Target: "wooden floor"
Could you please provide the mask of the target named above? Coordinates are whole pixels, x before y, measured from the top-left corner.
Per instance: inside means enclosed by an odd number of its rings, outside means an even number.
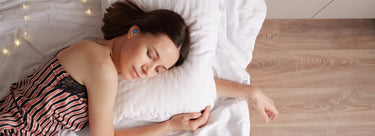
[[[268,123],[264,122],[256,111],[250,105],[251,127],[251,136],[375,136],[375,20],[266,20],[256,42],[252,61],[246,69],[251,75],[251,84],[259,87],[274,100],[280,113],[279,117],[276,121]]]

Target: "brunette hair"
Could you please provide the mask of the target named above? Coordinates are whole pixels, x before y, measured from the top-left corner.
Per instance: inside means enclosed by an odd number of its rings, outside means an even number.
[[[178,60],[174,66],[178,66],[181,65],[188,55],[190,50],[190,31],[183,18],[178,14],[170,10],[161,9],[157,10],[153,10],[148,12],[142,9],[133,2],[128,0],[123,1],[125,2],[116,2],[106,9],[107,13],[104,14],[103,20],[104,24],[101,29],[104,35],[104,39],[109,40],[122,35],[127,34],[131,26],[135,25],[140,28],[142,33],[149,33],[155,35],[161,34],[165,34],[172,40],[179,50],[180,54]]]

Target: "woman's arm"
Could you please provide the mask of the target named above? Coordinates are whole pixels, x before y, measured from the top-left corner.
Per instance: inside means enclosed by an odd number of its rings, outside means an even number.
[[[263,119],[268,123],[269,119],[274,120],[278,117],[278,112],[275,106],[273,101],[267,96],[257,87],[252,86],[238,83],[226,80],[219,79],[215,78],[215,80],[217,92],[218,97],[233,97],[231,98],[240,97],[245,97],[250,98],[250,100],[253,104],[254,108],[261,114]]]
[[[113,72],[113,68],[108,68],[105,66],[101,66],[97,65],[90,67],[92,68],[87,70],[92,72],[90,79],[85,80],[85,85],[87,89],[88,97],[89,122],[91,134],[93,136],[114,136],[113,115],[113,110],[117,87],[117,73]]]
[[[140,136],[144,136],[142,135],[149,136],[153,136],[151,135],[160,136],[174,131],[172,126],[171,125],[168,121],[165,122],[159,123],[151,125],[134,128],[117,130],[115,132],[115,136],[136,136],[134,135]]]
[[[216,86],[217,94],[218,97],[230,97],[234,98],[239,97],[251,97],[252,95],[253,94],[249,94],[256,88],[250,85],[247,85],[238,83],[231,81],[215,78],[215,82]]]
[[[193,113],[186,113],[180,114],[173,116],[170,120],[156,124],[145,126],[133,128],[124,129],[120,130],[116,130],[115,135],[118,136],[159,136],[167,134],[174,131],[183,130],[195,130],[201,126],[205,125],[207,123],[209,116],[210,110],[210,106],[207,106],[204,110],[203,115],[199,112]]]
[[[67,72],[76,80],[82,84],[85,85],[87,93],[88,99],[88,115],[91,134],[93,136],[109,136],[114,135],[113,118],[113,107],[116,94],[118,78],[117,77],[117,72],[115,68],[112,63],[111,59],[107,53],[106,55],[106,47],[102,46],[96,45],[89,41],[80,41],[68,48],[60,52],[57,56]]]

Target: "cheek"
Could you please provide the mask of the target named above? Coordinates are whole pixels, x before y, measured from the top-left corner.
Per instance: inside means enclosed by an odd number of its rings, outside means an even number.
[[[137,48],[133,50],[130,54],[130,56],[127,56],[131,58],[131,63],[138,64],[142,64],[144,63],[149,59],[147,53],[147,48]]]
[[[120,67],[121,71],[120,73],[125,80],[130,80],[132,79],[131,74],[131,64],[130,64],[126,62],[130,62],[128,60],[124,59],[121,61]]]
[[[147,60],[147,55],[144,51],[137,48],[123,48],[123,49],[120,56],[120,65],[121,71],[125,73],[131,70],[131,66],[138,66],[142,64],[145,60],[146,58]]]
[[[173,54],[173,56],[172,54],[169,60],[170,63],[174,65],[175,64],[176,64],[180,56],[179,57],[179,52],[176,53]],[[185,59],[186,59],[186,58],[185,57]]]

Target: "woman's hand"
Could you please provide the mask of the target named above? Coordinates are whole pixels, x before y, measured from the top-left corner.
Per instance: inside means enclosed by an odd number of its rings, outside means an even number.
[[[257,112],[261,114],[262,118],[268,123],[271,118],[271,120],[275,120],[276,119],[278,115],[278,111],[275,106],[273,100],[272,100],[267,96],[257,87],[255,87],[249,86],[250,89],[248,89],[248,96],[253,104],[254,108],[258,111]]]
[[[235,82],[221,79],[215,78],[215,80],[217,92],[218,97],[229,97],[233,98],[242,97],[246,97],[250,98],[251,102],[252,102],[255,109],[262,115],[263,119],[268,123],[269,119],[274,120],[278,117],[278,112],[272,100],[267,96],[257,87],[252,86],[250,85],[242,84]]]
[[[185,130],[195,130],[198,128],[202,127],[207,124],[208,118],[209,118],[210,110],[211,106],[206,106],[202,113],[198,112],[190,113],[186,113],[178,114],[174,116],[169,120],[168,120],[171,125],[172,126],[174,131]]]
[[[164,135],[174,131],[185,130],[195,130],[207,124],[210,112],[210,106],[206,106],[206,108],[202,111],[203,113],[198,112],[194,113],[186,113],[174,115],[172,118],[164,122],[158,123],[152,125],[144,126],[133,128],[129,128],[118,130],[116,130],[116,136],[127,136],[131,135],[144,136],[155,136]]]

